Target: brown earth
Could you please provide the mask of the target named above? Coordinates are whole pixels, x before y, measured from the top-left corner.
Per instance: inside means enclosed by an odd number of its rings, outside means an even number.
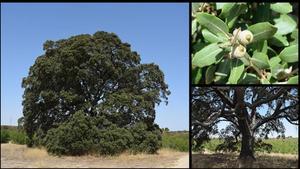
[[[64,168],[111,168],[109,167],[116,168],[150,168],[173,167],[184,167],[185,164],[188,168],[188,153],[177,152],[177,151],[166,149],[162,149],[158,151],[158,154],[151,155],[149,154],[141,154],[133,155],[128,153],[124,153],[118,156],[111,156],[107,157],[99,156],[98,157],[89,155],[85,156],[64,156],[60,157],[49,155],[44,149],[32,148],[28,148],[24,145],[8,144],[1,144],[1,168],[20,168],[18,167],[27,168],[57,168],[55,167]]]
[[[192,168],[238,168],[238,164],[237,157],[238,159],[238,154],[218,153],[220,154],[203,153],[201,154],[192,154]],[[254,168],[298,168],[298,156],[296,155],[282,154],[257,154],[256,156],[256,160],[254,163]]]

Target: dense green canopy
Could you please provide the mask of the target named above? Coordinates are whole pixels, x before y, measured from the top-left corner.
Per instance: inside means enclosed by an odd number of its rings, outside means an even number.
[[[164,80],[164,74],[155,63],[145,64],[140,64],[140,57],[136,52],[132,51],[129,44],[121,42],[117,35],[112,33],[100,32],[96,32],[94,35],[84,34],[56,41],[45,41],[44,46],[45,54],[38,57],[35,62],[30,68],[28,76],[23,79],[22,86],[24,89],[23,101],[24,127],[30,139],[31,140],[38,130],[45,135],[49,129],[56,128],[72,116],[76,112],[81,112],[88,117],[103,117],[118,127],[124,128],[132,126],[138,122],[142,122],[149,126],[153,126],[155,117],[155,105],[163,101],[167,102],[167,97],[170,93],[168,86]],[[29,145],[34,144],[29,141]]]

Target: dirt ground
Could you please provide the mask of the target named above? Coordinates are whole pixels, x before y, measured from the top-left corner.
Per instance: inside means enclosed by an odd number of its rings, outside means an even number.
[[[188,153],[184,153],[166,149],[159,150],[158,154],[155,155],[143,154],[132,155],[127,153],[124,153],[118,156],[110,157],[83,156],[76,157],[66,156],[60,157],[47,155],[49,154],[43,149],[32,148],[28,148],[24,145],[8,144],[1,144],[1,168],[20,168],[18,167],[27,168],[53,168],[57,167],[62,168],[78,168],[76,167],[85,168],[144,168],[179,167],[181,168],[186,167],[187,169],[189,162]]]
[[[238,164],[237,157],[238,159],[238,154],[208,154],[204,153],[202,154],[192,154],[192,168],[238,168]],[[298,156],[296,155],[274,154],[260,154],[256,155],[256,160],[254,163],[254,167],[257,168],[298,168]]]
[[[187,152],[186,155],[185,155],[180,158],[179,159],[175,164],[176,165],[172,165],[171,168],[189,168],[189,155]]]

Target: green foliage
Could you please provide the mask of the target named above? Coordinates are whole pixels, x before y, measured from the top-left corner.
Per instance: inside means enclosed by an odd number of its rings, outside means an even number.
[[[162,132],[164,133],[165,132],[169,132],[170,131],[169,128],[161,128]]]
[[[26,144],[28,138],[27,137],[25,132],[21,130],[14,128],[5,128],[7,129],[1,128],[1,143],[8,143],[10,140],[12,143],[19,144]]]
[[[269,39],[270,38],[276,33],[277,29],[277,28],[268,22],[260,22],[262,23],[257,23],[248,27],[248,31],[249,30],[252,32],[253,36],[253,43]]]
[[[144,152],[153,154],[154,153],[162,146],[161,140],[162,140],[161,132],[158,126],[154,125],[156,126],[148,127],[146,124],[142,123],[137,123],[137,124],[133,126],[130,130],[131,133],[133,138],[133,142],[131,144],[131,148],[130,148],[133,153],[140,152]]]
[[[23,131],[16,130],[12,130],[10,131],[9,132],[9,137],[12,142],[12,143],[19,144],[25,144],[27,143],[27,139],[28,139],[25,132]]]
[[[98,130],[97,135],[95,140],[94,138],[94,144],[93,148],[100,154],[105,155],[113,155],[121,153],[130,148],[130,145],[133,139],[133,138],[129,130],[123,128],[119,128],[114,125],[113,125],[107,129],[103,130]]]
[[[196,15],[196,19],[200,25],[205,27],[209,31],[214,34],[218,37],[222,38],[227,39],[229,31],[229,29],[225,23],[220,19],[209,14],[200,12]]]
[[[275,4],[271,4],[271,6],[270,6],[273,11],[285,14],[292,12],[292,6],[288,3],[273,3]]]
[[[22,118],[19,118],[17,122],[18,122],[18,124],[17,128],[20,130],[24,130],[24,117],[20,117]]]
[[[228,80],[228,82],[232,84],[236,84],[241,76],[244,70],[244,65],[241,60],[237,59],[233,59],[232,61],[231,59],[231,70]]]
[[[189,151],[189,133],[181,133],[165,132],[162,136],[162,147],[164,148],[168,148],[173,149],[178,151],[187,152]]]
[[[1,128],[1,143],[8,143],[8,142],[10,138],[9,139],[9,134],[7,130],[2,130]]]
[[[45,134],[44,131],[40,128],[38,128],[38,130],[36,132],[33,136],[32,141],[36,147],[43,147],[41,146],[45,145],[45,141],[44,137],[46,136],[46,132]]]
[[[216,62],[216,61],[220,59],[221,55],[219,54],[223,51],[222,50],[217,44],[218,43],[213,43],[200,50],[199,52],[195,53],[195,56],[194,56],[192,61],[194,65],[196,65],[201,68],[212,64]]]
[[[97,32],[92,35],[86,34],[74,36],[56,41],[47,40],[44,44],[45,53],[37,58],[34,64],[30,67],[28,76],[23,79],[22,86],[25,90],[23,97],[23,116],[19,121],[20,128],[24,128],[28,136],[28,146],[45,146],[49,152],[56,154],[80,155],[93,151],[102,154],[116,154],[131,148],[132,142],[136,141],[136,147],[132,148],[154,154],[160,146],[160,134],[155,127],[155,106],[163,101],[167,103],[170,92],[164,80],[164,75],[159,66],[153,63],[147,64],[141,64],[141,59],[137,52],[132,51],[128,43],[123,43],[114,33]],[[132,136],[131,127],[140,123],[146,125],[144,136],[140,138]]]
[[[293,6],[289,3],[192,3],[192,63],[192,83],[195,84],[298,84],[298,33],[296,16],[293,15]],[[251,36],[246,35],[245,31],[250,31]],[[276,62],[273,61],[276,57]]]
[[[129,128],[121,128],[105,119],[104,117],[92,118],[84,115],[84,113],[79,111],[74,114],[68,121],[63,123],[57,128],[50,129],[47,133],[44,142],[48,152],[59,155],[83,155],[91,152],[103,155],[113,155],[121,153],[128,150],[134,153],[142,152],[149,153],[155,153],[161,146],[161,134],[159,130],[154,127],[154,131],[144,123],[138,123]]]
[[[284,48],[283,52],[282,50],[281,53],[279,54],[279,58],[280,57],[282,61],[284,61],[288,63],[298,62],[298,45],[294,45]]]
[[[223,140],[221,139],[211,139],[211,140],[207,142],[204,144],[204,148],[210,151],[215,151],[218,145],[222,144],[223,142]]]
[[[270,139],[264,140],[264,142],[272,145],[272,151],[270,151],[276,153],[291,154],[298,154],[298,142],[299,142],[298,138],[286,138],[284,139]]]
[[[77,112],[66,122],[62,124],[57,128],[53,128],[51,129],[47,132],[47,136],[45,138],[45,145],[47,149],[48,152],[55,154],[62,155],[60,154],[77,155],[81,155],[87,153],[92,147],[92,139],[95,134],[91,128],[92,127],[90,122],[87,117],[84,116],[83,112]]]

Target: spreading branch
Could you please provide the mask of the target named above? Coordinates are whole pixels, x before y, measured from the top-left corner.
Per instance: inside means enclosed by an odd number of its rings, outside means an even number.
[[[273,95],[268,95],[270,96],[265,99],[260,100],[258,98],[257,101],[251,104],[247,104],[247,106],[251,109],[253,109],[261,105],[269,102],[276,99],[282,95],[284,93],[288,91],[288,89],[286,88],[280,88],[278,92],[277,93]]]
[[[295,108],[298,105],[291,105],[282,109],[280,109],[280,108],[282,104],[283,103],[279,103],[276,108],[273,114],[260,120],[260,122],[259,120],[255,126],[254,124],[253,131],[254,131],[258,128],[264,124],[276,119],[284,117],[285,118],[289,117],[287,113],[286,112],[287,110]],[[290,121],[294,121],[299,119],[289,119],[288,121],[291,123]],[[282,113],[285,113],[283,116]]]
[[[222,92],[224,91],[222,91],[217,88],[213,88],[217,95],[221,98],[223,102],[227,104],[231,107],[234,107],[234,105],[231,99]]]

